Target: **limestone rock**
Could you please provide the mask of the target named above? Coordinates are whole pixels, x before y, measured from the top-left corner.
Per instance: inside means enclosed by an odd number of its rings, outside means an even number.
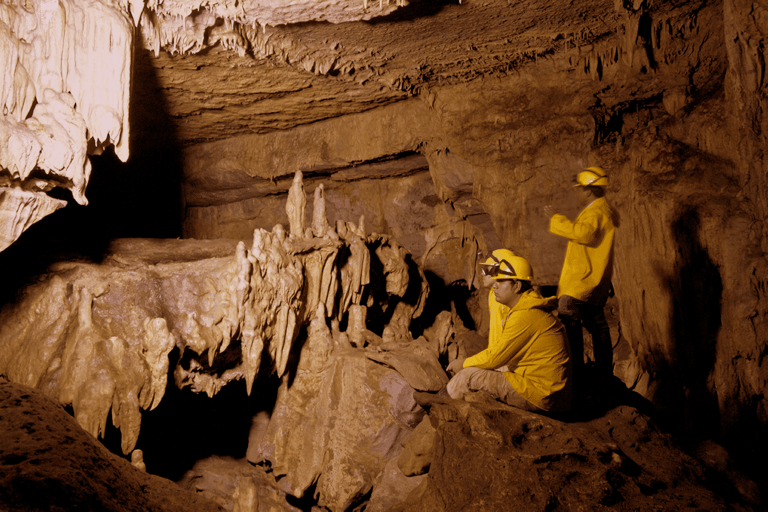
[[[0,473],[0,508],[7,510],[102,510],[109,511],[138,510],[187,511],[191,509],[202,511],[224,511],[218,505],[194,493],[184,490],[167,480],[138,470],[127,461],[111,453],[84,431],[78,424],[60,405],[36,390],[0,379],[0,459],[3,469]]]
[[[427,415],[407,439],[403,443],[404,450],[398,459],[397,465],[403,475],[408,477],[426,474],[429,469],[435,455],[434,448],[436,437],[436,432]]]
[[[397,458],[392,458],[384,468],[379,478],[375,484],[369,500],[366,505],[366,510],[373,512],[383,512],[399,505],[408,494],[422,483],[427,475],[411,476],[405,476],[398,467]]]
[[[429,347],[425,339],[421,338],[408,344],[383,345],[375,351],[371,350],[365,352],[365,356],[369,359],[384,364],[397,370],[408,382],[411,387],[419,391],[437,391],[446,386],[448,382],[448,378],[438,360],[438,354]]]
[[[278,490],[273,477],[262,468],[253,466],[241,459],[237,460],[230,457],[212,456],[195,463],[179,480],[178,485],[184,489],[217,504],[225,510],[247,512],[279,510],[289,512],[298,512],[298,508],[287,503],[285,494]]]
[[[64,201],[55,199],[40,191],[35,192],[22,189],[18,187],[0,188],[0,249],[4,249],[11,245],[28,227],[66,205]]]
[[[279,488],[299,498],[314,484],[314,495],[319,504],[333,510],[345,510],[364,499],[389,461],[399,454],[401,441],[420,419],[414,412],[415,403],[405,404],[399,397],[412,395],[413,389],[394,371],[369,361],[360,350],[346,349],[333,351],[323,368],[300,368],[289,388],[287,380],[281,386],[268,428],[257,450],[249,446],[249,454],[257,452],[260,459],[271,463]]]
[[[100,153],[106,146],[112,146],[122,161],[127,160],[129,131],[128,117],[133,39],[133,29],[126,15],[119,7],[97,1],[85,3],[65,1],[50,5],[43,2],[12,2],[4,3],[0,11],[0,47],[3,51],[0,67],[0,209],[5,220],[0,227],[1,251],[18,238],[23,230],[63,205],[60,199],[38,197],[54,187],[63,187],[70,190],[75,201],[83,205],[88,203],[85,194],[91,171],[88,155]],[[18,208],[19,188],[37,192],[25,194],[25,208]],[[96,43],[108,39],[109,44]],[[15,195],[17,202],[8,200]]]
[[[712,491],[725,488],[715,475],[708,475],[703,466],[678,448],[667,434],[661,433],[651,420],[632,407],[624,405],[610,410],[606,415],[584,423],[565,423],[502,405],[494,401],[467,402],[446,399],[431,402],[429,417],[436,426],[434,457],[426,479],[395,510],[513,509],[566,510],[585,507],[591,510],[613,510],[625,507],[640,509],[659,507],[673,509],[692,506],[709,510],[751,510],[749,503],[732,488],[730,496]]]
[[[175,385],[214,395],[230,381],[244,379],[249,394],[264,356],[279,377],[287,372],[293,346],[304,326],[317,353],[307,355],[306,368],[322,366],[336,344],[327,324],[329,317],[344,319],[348,309],[369,298],[370,289],[368,236],[348,235],[357,257],[348,259],[340,269],[336,255],[345,242],[331,236],[287,238],[279,225],[271,232],[257,231],[250,251],[237,241],[204,244],[194,241],[124,241],[114,244],[113,251],[103,263],[63,262],[54,265],[13,304],[0,311],[0,373],[17,382],[41,389],[74,409],[75,417],[86,430],[96,437],[104,434],[108,415],[121,431],[124,454],[133,451],[141,428],[141,411],[156,408],[165,393],[169,372],[174,376]],[[397,330],[407,332],[407,323],[419,308],[402,306],[395,318],[402,323]],[[442,371],[435,357],[424,360],[433,377]],[[386,310],[389,294],[385,291],[370,302]],[[376,237],[376,247],[390,247],[387,237]],[[170,354],[174,349],[178,354],[172,367]],[[385,268],[393,267],[392,255]]]

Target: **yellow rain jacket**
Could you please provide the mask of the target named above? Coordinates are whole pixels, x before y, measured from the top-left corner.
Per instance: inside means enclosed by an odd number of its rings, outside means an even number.
[[[571,397],[571,369],[570,354],[563,327],[559,320],[549,312],[555,307],[556,301],[555,297],[543,298],[537,291],[529,290],[522,295],[515,307],[511,309],[496,301],[492,290],[489,296],[489,305],[491,322],[488,348],[465,360],[463,367],[475,367],[487,369],[495,369],[506,366],[508,370],[503,374],[518,394],[541,409],[549,411],[569,410]]]
[[[577,299],[595,304],[603,304],[607,298],[611,279],[613,259],[613,244],[615,228],[610,207],[604,198],[598,198],[585,208],[573,222],[563,215],[557,214],[550,219],[550,232],[569,239],[562,271],[558,287],[557,296],[567,295]]]

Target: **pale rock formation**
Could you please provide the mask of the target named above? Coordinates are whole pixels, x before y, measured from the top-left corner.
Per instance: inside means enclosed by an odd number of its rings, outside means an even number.
[[[180,487],[221,507],[222,510],[233,511],[238,506],[242,512],[255,510],[270,511],[299,512],[301,509],[291,505],[286,499],[286,495],[278,489],[271,473],[262,468],[250,464],[244,460],[236,460],[230,457],[213,456],[197,462],[183,476],[177,483]]]
[[[448,311],[441,311],[436,317],[432,325],[424,331],[424,336],[435,349],[438,354],[449,354],[449,361],[455,360],[456,345],[455,341],[456,329],[454,326],[452,313]]]
[[[41,191],[26,190],[19,186],[0,187],[0,246],[8,247],[29,227],[43,218],[66,205],[66,201],[53,198]],[[48,188],[49,184],[41,180],[36,180],[27,184],[27,186],[40,186],[44,189]]]
[[[325,236],[330,227],[328,224],[325,201],[324,188],[321,183],[315,190],[314,194],[313,211],[313,223],[312,227],[314,234],[314,236],[321,237]]]
[[[112,144],[119,159],[128,159],[128,113],[133,40],[133,26],[120,6],[93,1],[82,2],[34,0],[29,2],[11,1],[0,6],[0,114],[0,174],[1,198],[0,250],[4,250],[30,225],[64,205],[64,201],[48,198],[45,193],[53,187],[63,187],[70,190],[75,201],[87,205],[85,191],[92,166],[87,155],[100,152]]]
[[[336,23],[369,19],[390,13],[407,3],[399,0],[395,2],[386,1],[374,2],[351,0],[304,0],[283,4],[268,0],[245,0],[241,2],[206,2],[199,0],[178,0],[161,2],[141,0],[134,0],[131,6],[133,17],[141,31],[145,47],[158,52],[161,48],[171,53],[195,53],[217,44],[242,54],[253,46],[264,48],[268,37],[259,46],[255,34],[265,34],[268,26],[317,21]]]
[[[346,510],[365,496],[378,481],[385,478],[385,469],[401,450],[400,442],[420,422],[424,412],[413,399],[414,388],[435,391],[447,384],[447,376],[438,362],[437,353],[429,349],[424,339],[395,347],[388,347],[373,333],[364,329],[364,305],[351,306],[347,332],[358,348],[352,350],[346,341],[336,339],[341,334],[328,328],[322,302],[307,329],[307,338],[302,348],[295,376],[291,381],[283,377],[274,408],[265,427],[265,417],[254,423],[248,451],[249,461],[270,463],[280,489],[299,498],[315,483],[314,494],[319,504],[333,510]],[[383,362],[386,366],[377,365],[371,361]]]
[[[301,171],[296,171],[293,182],[288,192],[288,199],[286,203],[286,212],[288,216],[290,224],[290,237],[299,237],[304,236],[305,230],[305,222],[306,194],[303,187],[302,176]],[[321,209],[318,214],[323,215],[325,211]],[[322,237],[324,233],[318,236]]]
[[[447,385],[448,378],[438,360],[439,354],[434,346],[428,344],[425,338],[421,337],[408,343],[384,341],[375,351],[366,351],[365,356],[372,360],[384,364],[397,370],[408,382],[411,387],[420,391],[431,391],[436,392]]]
[[[41,390],[73,409],[76,420],[96,438],[105,433],[108,416],[121,433],[123,453],[132,453],[141,429],[142,411],[157,408],[165,394],[168,374],[173,373],[175,385],[212,396],[233,380],[244,380],[249,395],[265,354],[275,375],[303,382],[303,372],[322,373],[330,361],[347,360],[333,354],[340,349],[350,350],[349,338],[361,349],[370,344],[383,345],[380,337],[367,329],[364,303],[386,310],[391,302],[403,303],[407,274],[401,273],[408,254],[393,241],[381,235],[368,237],[358,226],[344,227],[344,238],[320,237],[287,237],[280,224],[270,232],[257,230],[250,251],[243,242],[212,243],[206,252],[197,241],[118,242],[103,264],[64,262],[50,267],[48,274],[27,289],[18,302],[0,311],[0,375]],[[437,360],[438,353],[423,340],[400,345],[370,357],[396,368],[417,389],[436,390],[445,385],[446,377]],[[409,319],[419,316],[423,308],[409,305],[390,318],[389,328],[400,333],[401,343],[407,336],[406,313]],[[303,326],[309,338],[302,350],[298,369],[288,366],[292,350]],[[372,255],[386,284],[383,294],[369,290]],[[352,359],[359,369],[377,365],[358,352]],[[338,323],[349,316],[346,334],[338,332]],[[175,367],[169,367],[171,350],[179,350]],[[363,479],[369,484],[382,468],[378,467]],[[328,323],[332,318],[339,340],[335,339]],[[353,255],[341,265],[339,252]],[[302,190],[301,174],[297,172],[296,188]],[[288,490],[300,495],[301,485]],[[394,438],[400,432],[390,424]],[[309,399],[307,389],[301,400]],[[296,400],[291,393],[285,400]]]
[[[420,485],[427,475],[411,476],[405,476],[398,467],[397,462],[398,458],[393,458],[387,464],[383,470],[379,479],[375,484],[369,501],[366,505],[366,510],[372,512],[384,512],[401,503],[406,496]]]
[[[399,453],[402,440],[420,420],[424,412],[412,400],[413,388],[395,371],[372,362],[359,350],[336,350],[324,361],[321,355],[328,351],[328,346],[312,335],[305,346],[296,376],[290,387],[283,381],[270,422],[260,446],[248,448],[252,462],[270,461],[280,489],[299,498],[315,483],[314,494],[319,504],[333,510],[346,510],[369,492],[389,461]]]
[[[146,464],[144,463],[142,450],[134,449],[131,453],[131,465],[137,469],[142,472],[146,472]]]
[[[257,487],[252,478],[241,478],[239,486],[236,489],[233,496],[234,502],[233,512],[258,512],[259,507]]]

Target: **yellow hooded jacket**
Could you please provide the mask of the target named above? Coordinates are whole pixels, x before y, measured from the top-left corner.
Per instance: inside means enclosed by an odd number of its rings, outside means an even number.
[[[580,300],[601,305],[607,298],[612,271],[613,255],[614,225],[612,212],[605,198],[598,198],[585,208],[573,222],[563,215],[557,214],[550,219],[550,232],[569,239],[563,267],[558,286],[557,296],[567,295]]]
[[[541,409],[549,411],[564,411],[570,409],[571,393],[571,367],[570,354],[563,327],[559,320],[549,312],[554,308],[556,301],[555,297],[543,298],[537,291],[529,290],[523,294],[517,304],[511,309],[495,300],[493,291],[488,295],[491,321],[488,348],[465,360],[463,367],[475,367],[487,369],[495,369],[506,366],[508,370],[503,374],[518,394]]]

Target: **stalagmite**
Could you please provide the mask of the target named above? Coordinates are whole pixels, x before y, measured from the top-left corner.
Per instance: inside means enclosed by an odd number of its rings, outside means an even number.
[[[365,330],[367,312],[367,308],[362,305],[354,305],[349,307],[347,332],[349,339],[354,346],[361,347],[364,345],[363,331]]]
[[[271,357],[270,363],[278,378],[296,370],[288,365],[298,336],[308,334],[316,347],[315,363],[320,366],[337,346],[347,349],[381,341],[366,325],[366,303],[374,299],[368,295],[372,257],[377,258],[387,283],[380,298],[401,296],[409,285],[406,250],[384,235],[365,236],[361,217],[359,227],[352,223],[340,224],[341,237],[315,235],[314,228],[306,236],[288,237],[279,223],[271,231],[255,230],[250,251],[242,241],[231,245],[226,255],[200,259],[181,257],[146,265],[145,260],[116,255],[100,265],[72,262],[56,268],[24,295],[25,299],[0,311],[0,374],[42,389],[72,408],[79,423],[95,437],[105,434],[108,417],[122,433],[121,446],[125,454],[133,452],[141,430],[142,411],[156,408],[164,397],[169,372],[173,372],[175,386],[214,396],[230,381],[245,380],[247,393],[252,393],[265,350]],[[418,305],[398,304],[387,329],[398,340],[410,339],[406,329],[409,319],[421,313]],[[298,173],[291,202],[298,205],[304,189]],[[315,226],[328,226],[321,207],[315,208]],[[339,333],[339,321],[347,319],[347,333]],[[176,241],[180,250],[198,241]]]
[[[325,237],[329,228],[326,213],[324,190],[323,184],[319,184],[315,190],[314,194],[313,213],[313,220],[312,227],[315,237]]]
[[[136,449],[131,452],[131,464],[137,469],[142,472],[146,472],[146,465],[143,459],[143,451],[139,449]]]
[[[288,192],[288,199],[286,205],[286,212],[288,216],[290,224],[290,237],[300,237],[304,235],[305,231],[305,222],[306,194],[303,187],[301,171],[296,171],[292,184]]]

